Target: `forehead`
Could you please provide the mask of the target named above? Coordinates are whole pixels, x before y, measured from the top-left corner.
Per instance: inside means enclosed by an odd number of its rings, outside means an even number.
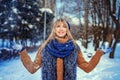
[[[58,25],[62,25],[66,26],[66,25],[64,21],[57,21],[56,23],[56,27]]]

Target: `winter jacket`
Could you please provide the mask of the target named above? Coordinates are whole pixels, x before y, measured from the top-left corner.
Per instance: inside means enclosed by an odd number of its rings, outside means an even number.
[[[79,68],[80,68],[86,72],[87,72],[87,73],[91,71],[95,68],[98,63],[100,59],[103,54],[103,52],[99,50],[97,51],[96,52],[96,53],[89,62],[85,61],[84,57],[83,56],[81,51],[78,51],[76,62]],[[23,50],[20,55],[21,59],[23,63],[23,64],[25,67],[30,73],[34,73],[35,72],[41,67],[43,62],[42,61],[42,56],[40,52],[39,54],[39,50],[34,61],[32,63],[31,59],[27,53],[27,51],[25,50]],[[56,61],[56,75],[57,73],[56,78],[58,80],[64,80],[64,74],[63,76],[64,70],[64,66],[63,65],[64,63],[62,58],[57,58]]]

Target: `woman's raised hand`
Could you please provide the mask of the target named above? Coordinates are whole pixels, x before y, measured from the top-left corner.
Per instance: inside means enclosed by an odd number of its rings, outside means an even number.
[[[23,45],[20,44],[16,44],[12,47],[17,50],[18,50],[19,55],[25,48]]]

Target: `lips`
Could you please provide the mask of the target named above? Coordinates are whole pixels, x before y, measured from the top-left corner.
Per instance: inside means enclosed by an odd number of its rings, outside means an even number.
[[[60,34],[64,34],[64,32],[57,32]]]

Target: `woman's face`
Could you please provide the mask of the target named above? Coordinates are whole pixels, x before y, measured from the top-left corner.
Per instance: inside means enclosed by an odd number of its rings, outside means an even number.
[[[56,24],[54,31],[55,30],[56,37],[57,36],[61,38],[64,38],[66,36],[67,32],[67,28],[64,24],[63,22],[57,22],[57,26]]]

